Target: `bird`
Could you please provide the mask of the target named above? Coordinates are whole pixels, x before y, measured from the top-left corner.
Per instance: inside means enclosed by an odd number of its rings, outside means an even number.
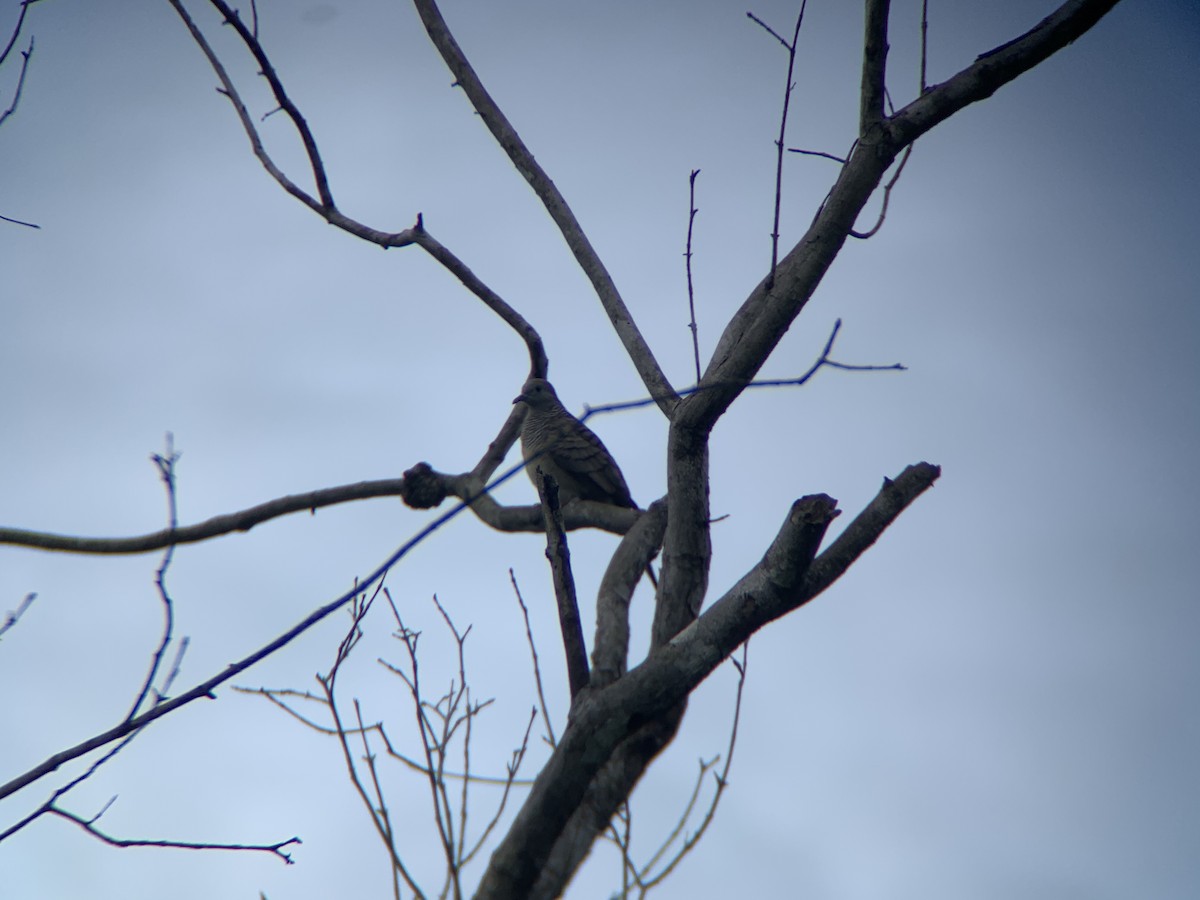
[[[562,506],[575,499],[596,501],[621,507],[637,509],[622,472],[611,454],[596,435],[562,405],[553,387],[547,380],[535,377],[526,381],[513,403],[523,403],[529,408],[520,433],[522,455],[528,464],[526,470],[536,486],[538,482],[538,469],[554,478],[558,485]]]

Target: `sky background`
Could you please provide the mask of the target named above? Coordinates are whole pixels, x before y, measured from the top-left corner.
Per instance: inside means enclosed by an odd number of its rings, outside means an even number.
[[[1200,136],[1200,7],[1186,0],[1128,0],[1076,44],[919,141],[876,238],[849,244],[762,373],[771,378],[803,373],[840,316],[839,361],[909,366],[907,373],[822,373],[806,388],[749,391],[715,429],[712,454],[713,599],[758,560],[797,496],[825,491],[840,500],[843,528],[889,477],[921,459],[942,465],[943,477],[826,596],[754,637],[730,787],[708,836],[659,896],[804,896],[815,900],[1194,897],[1200,889],[1200,564],[1194,547],[1200,490],[1200,271],[1195,262]],[[328,227],[264,174],[204,60],[166,3],[44,1],[29,11],[36,49],[18,113],[0,128],[0,214],[40,223],[40,231],[0,224],[0,524],[76,534],[119,536],[162,528],[165,497],[149,458],[174,433],[184,524],[291,493],[398,474],[421,459],[446,472],[471,469],[507,415],[528,367],[521,341],[418,249],[381,251]],[[733,3],[460,3],[442,11],[485,83],[574,208],[666,371],[682,387],[693,373],[683,261],[689,171],[698,168],[694,272],[702,355],[767,266],[784,51]],[[568,408],[641,397],[637,376],[546,214],[473,113],[404,3],[261,3],[261,37],[318,138],[342,211],[380,230],[402,230],[422,211],[427,227],[540,330]],[[388,897],[388,865],[343,771],[338,748],[255,698],[224,690],[157,723],[65,802],[83,816],[119,795],[101,823],[117,837],[266,842],[301,835],[293,867],[265,855],[107,848],[63,820],[42,819],[0,846],[4,898]],[[0,643],[0,781],[119,721],[144,673],[162,619],[152,580],[159,556],[89,559],[0,546],[0,613],[36,590],[38,601]],[[285,518],[178,552],[168,576],[180,634],[191,638],[176,691],[209,677],[339,594],[433,517],[387,498]],[[519,740],[535,694],[510,566],[530,604],[556,727],[566,712],[565,682],[541,538],[495,534],[465,515],[437,533],[388,577],[406,622],[421,630],[426,684],[447,684],[454,655],[430,600],[434,593],[464,628],[475,696],[497,700],[480,721],[472,757],[480,771],[498,772]],[[800,40],[788,145],[845,154],[856,124],[861,11],[856,4],[813,1]],[[683,808],[700,760],[726,751],[737,677],[726,664],[698,690],[679,738],[635,794],[635,830],[643,858]],[[929,80],[936,83],[1037,22],[1054,3],[931,3]],[[412,717],[401,685],[374,661],[402,657],[380,607],[341,687],[406,742]],[[643,504],[664,491],[665,422],[654,408],[592,420]],[[238,679],[237,684],[314,689],[347,625],[338,615]],[[386,776],[406,855],[435,892],[440,871],[423,784],[395,768]],[[798,239],[837,172],[834,162],[790,155],[785,168],[784,245]],[[898,105],[914,97],[920,3],[894,2],[889,90]],[[614,537],[591,532],[571,536],[585,623]],[[229,34],[193,3],[258,116],[273,105]],[[620,884],[616,856],[602,848],[582,871],[569,896],[605,897]],[[305,186],[303,158],[283,116],[262,124],[269,150]],[[77,766],[0,803],[0,831],[38,806]],[[780,32],[790,31],[796,5],[771,1],[749,7]],[[533,502],[525,479],[497,492],[505,503]],[[644,633],[650,599],[639,592],[633,617]],[[482,822],[490,795],[480,790],[471,822]],[[0,70],[6,100],[17,72]]]

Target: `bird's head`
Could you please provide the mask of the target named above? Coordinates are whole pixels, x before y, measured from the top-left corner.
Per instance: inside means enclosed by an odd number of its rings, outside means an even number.
[[[523,402],[533,410],[546,410],[558,405],[558,399],[554,389],[550,383],[544,379],[538,378],[531,378],[525,382],[519,395],[513,400],[513,404]]]

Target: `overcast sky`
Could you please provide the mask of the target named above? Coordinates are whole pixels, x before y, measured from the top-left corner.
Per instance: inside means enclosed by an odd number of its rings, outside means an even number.
[[[1200,580],[1195,519],[1200,497],[1200,269],[1196,264],[1200,137],[1200,7],[1189,0],[1127,0],[1081,41],[919,141],[878,237],[849,244],[763,372],[773,378],[803,373],[840,317],[839,361],[909,366],[906,373],[823,372],[806,388],[749,392],[717,427],[712,448],[713,598],[758,560],[796,496],[826,491],[845,510],[834,534],[905,465],[928,459],[944,476],[826,596],[754,637],[731,783],[710,833],[659,896],[807,897],[812,900],[1195,897],[1200,889]],[[383,251],[337,232],[278,188],[257,162],[210,69],[167,3],[43,1],[27,17],[37,43],[18,112],[0,128],[0,214],[40,224],[39,231],[0,222],[0,525],[114,537],[162,528],[165,498],[149,455],[176,438],[180,519],[187,524],[290,493],[398,474],[421,459],[446,472],[472,468],[503,421],[528,367],[522,343],[419,249]],[[686,386],[692,369],[683,260],[689,170],[699,168],[694,273],[703,354],[769,262],[774,146],[787,56],[735,3],[446,2],[443,13],[486,84],[575,209],[670,378]],[[404,3],[258,2],[263,41],[318,137],[341,209],[376,229],[402,230],[422,211],[427,227],[540,330],[568,408],[640,397],[643,387],[545,212],[470,109]],[[85,817],[120,795],[100,822],[116,837],[265,842],[301,835],[293,867],[263,855],[105,847],[63,820],[44,818],[0,846],[0,883],[7,898],[387,897],[387,862],[343,770],[337,747],[258,700],[222,688],[215,700],[168,715],[63,803]],[[144,671],[162,623],[152,579],[159,557],[79,558],[0,546],[0,613],[36,590],[38,601],[0,643],[0,782],[120,720]],[[176,691],[211,676],[338,595],[433,517],[377,499],[283,519],[178,552],[167,578],[188,651]],[[445,685],[454,655],[430,600],[434,593],[464,628],[475,696],[497,698],[481,721],[472,758],[480,771],[499,772],[520,737],[535,694],[509,566],[529,601],[557,728],[566,712],[565,678],[540,538],[499,535],[461,516],[388,576],[406,622],[423,630],[423,678]],[[857,120],[859,5],[812,0],[800,41],[788,145],[845,154]],[[700,759],[726,753],[736,677],[725,665],[698,691],[679,738],[635,794],[635,832],[643,859],[685,803]],[[1053,2],[930,2],[929,80],[936,83],[1037,22]],[[402,657],[379,608],[341,689],[408,743],[412,721],[402,686],[374,661]],[[643,504],[664,492],[665,423],[652,408],[593,420]],[[313,689],[346,626],[337,616],[240,678],[238,684]],[[389,769],[391,807],[417,871],[435,891],[440,869],[423,784]],[[837,173],[835,162],[792,155],[785,162],[783,238],[795,242]],[[914,97],[920,3],[894,2],[889,92],[898,105]],[[589,532],[571,537],[585,622],[614,537]],[[194,2],[258,117],[273,105],[235,44]],[[602,849],[582,871],[570,896],[603,898],[620,885],[616,856]],[[261,126],[281,165],[307,186],[302,155],[282,115]],[[78,767],[0,803],[0,832],[29,812]],[[796,5],[773,0],[749,8],[779,31],[791,31]],[[531,485],[516,479],[498,492],[503,502],[532,503]],[[17,74],[12,62],[0,72],[5,107]],[[471,826],[483,822],[492,796],[480,790]],[[0,31],[16,19],[17,3],[3,0]],[[639,592],[634,618],[644,628],[650,598]]]

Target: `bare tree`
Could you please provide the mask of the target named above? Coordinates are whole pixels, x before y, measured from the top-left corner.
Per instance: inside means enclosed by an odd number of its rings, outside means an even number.
[[[668,423],[667,493],[643,511],[581,499],[558,509],[549,484],[542,506],[505,507],[490,492],[522,467],[501,468],[518,435],[525,409],[518,404],[469,472],[447,473],[421,461],[399,478],[330,488],[278,499],[188,527],[171,520],[161,532],[130,538],[88,538],[0,528],[0,542],[77,553],[121,554],[165,550],[158,583],[167,622],[147,676],[126,717],[0,786],[0,799],[47,778],[65,763],[106,747],[113,753],[155,721],[207,696],[339,609],[353,608],[353,623],[316,700],[334,717],[352,778],[386,843],[389,829],[382,796],[370,796],[375,767],[365,736],[386,734],[361,718],[344,725],[333,690],[338,668],[354,646],[358,627],[386,573],[447,520],[467,510],[496,532],[547,532],[560,567],[555,585],[562,611],[572,612],[574,585],[562,553],[570,530],[594,526],[622,536],[597,594],[598,622],[590,665],[568,646],[576,681],[569,716],[474,892],[475,897],[553,897],[562,893],[595,842],[609,831],[644,772],[675,736],[691,693],[758,630],[809,602],[829,588],[940,475],[938,466],[922,461],[903,468],[824,550],[825,533],[840,512],[833,497],[818,493],[794,500],[762,558],[728,591],[710,598],[709,440],[715,425],[756,379],[767,360],[809,301],[848,238],[868,238],[883,225],[890,194],[916,141],[933,128],[1036,66],[1089,30],[1117,0],[1070,0],[1024,33],[982,55],[942,84],[926,85],[923,55],[917,96],[896,106],[888,87],[888,1],[866,0],[858,129],[844,156],[786,146],[788,97],[804,10],[802,3],[789,37],[758,21],[786,50],[789,63],[777,144],[776,206],[769,267],[728,321],[706,365],[695,343],[696,385],[674,385],[638,328],[613,279],[564,198],[480,80],[433,0],[413,0],[430,38],[472,106],[558,227],[646,388],[646,405],[655,404]],[[162,661],[172,639],[171,600],[163,580],[173,547],[249,528],[278,516],[365,498],[398,495],[415,509],[451,506],[350,591],[332,599],[260,649],[176,695],[168,691],[175,669]],[[546,378],[549,364],[540,334],[521,312],[486,284],[416,216],[413,226],[394,233],[356,221],[338,207],[317,139],[260,39],[258,13],[209,0],[222,25],[232,30],[268,85],[278,112],[290,120],[310,167],[303,177],[286,172],[269,153],[230,67],[184,0],[169,0],[195,44],[207,58],[259,161],[281,188],[335,227],[379,247],[420,247],[525,341],[531,378]],[[416,644],[395,612],[410,664],[401,671],[429,737],[420,770],[429,777],[452,876],[442,893],[461,894],[456,869],[475,851],[456,833],[444,770],[453,732],[480,711],[467,694],[452,691],[432,704],[442,730],[436,729],[418,687]],[[780,246],[781,183],[788,149],[827,156],[838,164],[833,183],[803,236],[789,248]],[[649,654],[642,660],[628,659],[628,602],[651,560],[661,557]],[[819,359],[789,382],[801,385],[820,368],[891,368],[843,363],[832,357],[836,328]],[[60,815],[96,833],[93,822],[66,813],[57,803],[61,788],[44,806],[0,835],[0,840],[41,815]],[[157,459],[170,499],[173,495],[173,450]],[[369,772],[356,769],[348,739],[361,736]],[[863,227],[859,216],[877,195],[883,204],[877,221]],[[397,883],[419,890],[390,846]],[[466,632],[445,616],[462,658]],[[254,848],[285,857],[286,841]],[[515,758],[504,791],[517,781]]]

